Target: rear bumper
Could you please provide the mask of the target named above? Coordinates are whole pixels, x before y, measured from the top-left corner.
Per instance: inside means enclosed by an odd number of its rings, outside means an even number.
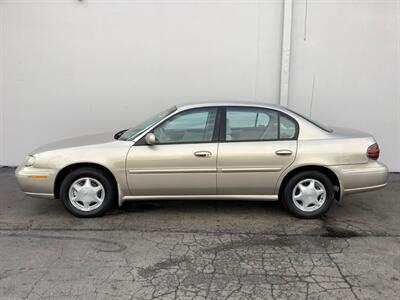
[[[388,172],[388,168],[382,163],[377,161],[370,161],[365,164],[348,165],[334,166],[332,168],[338,176],[341,183],[341,194],[344,195],[353,193],[357,193],[371,191],[383,188],[387,185]]]
[[[56,170],[48,169],[42,169],[31,167],[19,166],[16,170],[15,174],[17,179],[18,184],[24,193],[30,196],[44,198],[54,198],[53,190],[54,188],[54,183],[56,175]]]
[[[364,187],[348,189],[344,190],[344,193],[347,194],[353,193],[366,192],[376,190],[383,188],[387,186],[387,183],[382,184],[373,186]]]

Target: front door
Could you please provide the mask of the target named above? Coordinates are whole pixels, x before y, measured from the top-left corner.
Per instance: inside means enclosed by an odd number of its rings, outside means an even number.
[[[151,146],[139,142],[130,149],[127,159],[127,177],[131,195],[136,196],[167,195],[211,195],[216,194],[216,166],[218,145],[216,139],[215,127],[217,116],[217,108],[211,107],[187,110],[176,114],[153,130],[156,137],[156,144]]]
[[[294,120],[280,112],[270,109],[246,107],[227,107],[225,114],[225,121],[222,139],[218,149],[217,178],[217,193],[221,195],[274,195],[277,181],[280,175],[294,160],[296,155],[298,126]]]

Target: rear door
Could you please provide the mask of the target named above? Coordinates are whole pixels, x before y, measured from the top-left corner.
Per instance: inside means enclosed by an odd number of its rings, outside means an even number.
[[[271,109],[252,107],[226,107],[222,113],[222,129],[218,151],[217,174],[217,193],[221,195],[274,195],[277,181],[280,175],[295,159],[297,147],[298,124],[294,119],[280,112]]]

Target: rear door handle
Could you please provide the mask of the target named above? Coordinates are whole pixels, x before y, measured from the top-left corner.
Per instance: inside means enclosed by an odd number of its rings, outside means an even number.
[[[210,157],[213,154],[209,151],[196,151],[195,153],[194,151],[194,156],[204,158]]]
[[[274,153],[277,155],[285,156],[285,155],[287,156],[292,154],[292,151],[287,149],[280,149],[282,150],[278,150]]]

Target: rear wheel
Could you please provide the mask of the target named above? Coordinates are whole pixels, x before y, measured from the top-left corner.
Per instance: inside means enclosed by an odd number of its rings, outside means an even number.
[[[318,171],[304,171],[290,178],[283,189],[282,198],[282,202],[285,208],[297,217],[309,219],[310,218],[316,218],[321,216],[328,211],[333,202],[334,196],[334,188],[332,183],[326,175]]]
[[[82,168],[73,171],[67,175],[61,183],[60,192],[60,197],[65,208],[72,214],[78,217],[97,217],[102,215],[111,208],[116,198],[117,192],[115,187],[112,181],[106,173],[100,170],[93,168]]]

